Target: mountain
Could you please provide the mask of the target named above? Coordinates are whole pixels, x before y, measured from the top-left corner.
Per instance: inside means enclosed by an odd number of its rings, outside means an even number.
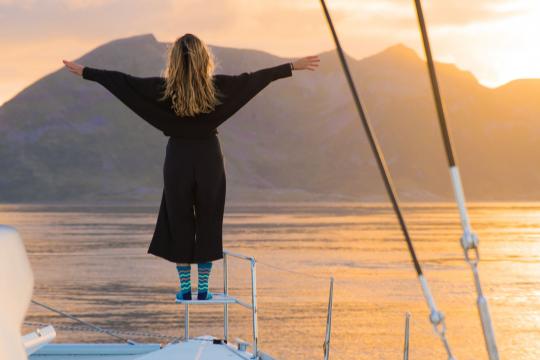
[[[166,138],[124,106],[99,84],[77,78],[62,68],[35,82],[0,107],[0,202],[158,200],[162,190],[162,169]],[[321,66],[316,72],[295,72],[293,77],[274,82],[219,128],[228,176],[227,199],[234,201],[273,199],[316,199],[385,200],[382,184],[335,51],[321,53]],[[472,74],[449,64],[437,63],[437,69],[466,194],[469,200],[540,200],[540,174],[534,170],[540,159],[538,150],[540,103],[538,99],[540,80],[517,80],[496,89],[483,88]],[[412,50],[402,45],[395,45],[377,54],[360,60],[348,57],[353,77],[383,150],[401,198],[408,200],[451,200],[452,194],[446,162],[424,61]],[[75,61],[89,66],[122,71],[138,76],[158,76],[165,63],[166,43],[158,42],[152,34],[146,34],[105,43]],[[217,72],[235,74],[275,65],[288,60],[262,51],[210,46],[218,61]]]

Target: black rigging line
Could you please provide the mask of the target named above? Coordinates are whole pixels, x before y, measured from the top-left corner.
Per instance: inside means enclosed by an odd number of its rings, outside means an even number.
[[[415,4],[425,51],[432,89],[441,132],[448,161],[450,167],[454,167],[456,165],[455,158],[447,124],[437,77],[428,36],[420,0],[415,0]]]
[[[416,271],[418,275],[422,275],[422,270],[412,243],[407,226],[404,219],[399,203],[398,197],[388,170],[384,157],[377,140],[374,134],[370,123],[367,118],[366,114],[362,105],[353,80],[342,48],[329,13],[324,0],[320,0],[337,49],[338,54],[360,118],[368,138],[370,146],[375,156],[380,173],[383,179],[386,190],[394,211],[397,217]]]

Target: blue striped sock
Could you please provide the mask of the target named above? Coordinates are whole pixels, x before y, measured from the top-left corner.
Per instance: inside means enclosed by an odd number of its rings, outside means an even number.
[[[212,262],[208,262],[204,263],[198,263],[198,300],[209,300],[212,298],[212,294],[208,290],[208,283],[211,270],[212,266]]]
[[[180,291],[176,295],[177,300],[192,300],[191,291],[191,265],[183,266],[178,266],[177,264],[177,269],[179,277],[180,283]]]

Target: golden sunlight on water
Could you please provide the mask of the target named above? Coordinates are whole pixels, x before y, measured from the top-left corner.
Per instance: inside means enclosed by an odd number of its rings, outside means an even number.
[[[284,359],[321,359],[328,291],[328,278],[332,273],[336,277],[331,359],[394,359],[402,356],[405,311],[411,312],[411,359],[445,359],[444,352],[428,321],[428,312],[394,216],[386,206],[354,203],[323,203],[319,204],[276,204],[232,205],[226,210],[225,247],[232,251],[255,256],[260,263],[257,270],[259,303],[260,341],[263,351]],[[140,206],[99,206],[1,205],[0,222],[17,227],[23,237],[35,274],[35,299],[72,313],[101,326],[118,330],[151,332],[172,336],[182,336],[182,311],[173,302],[178,277],[172,264],[145,253],[152,234],[157,208]],[[540,359],[540,204],[472,204],[471,209],[472,222],[481,240],[481,276],[490,304],[502,359]],[[406,216],[418,254],[438,306],[446,314],[449,341],[459,359],[487,359],[476,308],[471,272],[464,262],[459,242],[460,230],[456,209],[450,204],[419,204],[406,207]],[[209,334],[221,337],[222,307],[191,310],[192,335]],[[248,266],[233,260],[230,271],[231,292],[249,301]],[[250,339],[250,312],[232,307],[231,313],[231,338]],[[101,334],[63,330],[58,326],[58,342],[116,341]],[[72,322],[32,306],[26,320],[60,325],[77,325]],[[221,262],[216,262],[211,283],[216,292],[221,280]],[[133,337],[136,341],[162,342],[166,339]],[[277,268],[292,270],[285,273]]]

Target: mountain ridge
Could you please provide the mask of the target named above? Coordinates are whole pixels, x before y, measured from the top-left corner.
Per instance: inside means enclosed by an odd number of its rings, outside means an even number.
[[[7,171],[0,180],[0,201],[58,201],[157,200],[161,193],[161,169],[166,138],[135,115],[98,84],[77,79],[62,68],[38,80],[0,107],[0,166]],[[235,200],[280,199],[338,199],[385,200],[384,190],[372,155],[359,122],[336,53],[327,51],[320,54],[321,66],[316,72],[295,72],[293,78],[276,81],[219,128],[228,176],[228,196]],[[437,71],[467,195],[472,200],[540,200],[540,177],[530,170],[529,164],[539,161],[534,149],[540,128],[533,120],[540,112],[534,81],[525,86],[519,82],[509,88],[493,89],[482,86],[473,75],[451,64],[437,63]],[[357,59],[347,56],[355,82],[386,157],[401,197],[406,200],[433,201],[453,199],[425,63],[415,51],[399,43],[367,58]],[[152,33],[108,41],[84,54],[77,60],[85,65],[123,71],[138,76],[157,76],[164,66],[167,43],[159,42]],[[209,45],[218,60],[218,71],[226,73],[239,73],[277,64],[285,59],[260,50],[231,48]],[[517,106],[506,100],[515,98]]]

